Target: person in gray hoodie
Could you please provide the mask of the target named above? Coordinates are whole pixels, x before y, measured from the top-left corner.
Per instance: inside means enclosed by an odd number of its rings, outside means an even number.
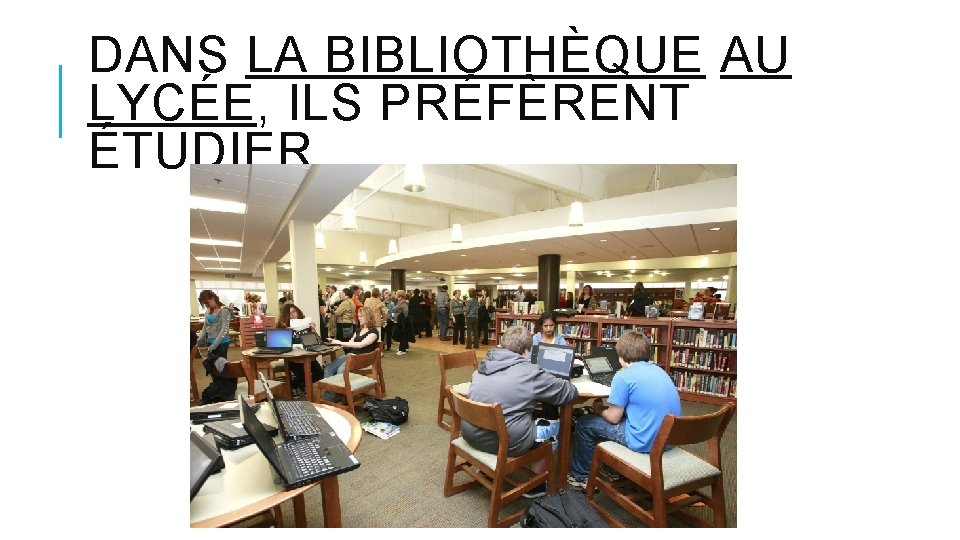
[[[530,362],[527,357],[531,348],[532,336],[523,326],[512,326],[502,334],[500,348],[489,349],[484,361],[473,375],[468,399],[485,403],[499,403],[502,407],[509,438],[508,456],[517,456],[526,453],[536,444],[538,431],[534,418],[535,403],[540,401],[554,405],[564,405],[579,398],[577,388],[567,380],[558,378]],[[463,420],[461,427],[463,437],[472,446],[482,451],[496,454],[498,443],[496,432],[479,428]],[[544,485],[540,493],[546,494]]]

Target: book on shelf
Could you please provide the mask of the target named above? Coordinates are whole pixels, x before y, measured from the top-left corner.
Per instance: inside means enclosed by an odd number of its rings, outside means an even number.
[[[400,429],[397,425],[385,422],[379,422],[369,421],[361,423],[361,426],[363,430],[376,436],[382,439],[387,439],[399,433]]]
[[[714,310],[714,321],[723,321],[729,319],[730,310],[731,304],[724,302],[716,302]]]

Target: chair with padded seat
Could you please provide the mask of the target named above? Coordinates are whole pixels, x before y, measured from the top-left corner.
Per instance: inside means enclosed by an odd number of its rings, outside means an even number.
[[[197,345],[195,344],[191,346],[190,359],[190,372],[191,394],[191,405],[198,404],[200,401],[201,397],[195,372],[194,366],[194,362],[201,357]]]
[[[439,403],[438,404],[437,425],[450,432],[451,425],[445,421],[444,416],[451,416],[454,414],[448,404],[448,399],[446,395],[446,388],[448,384],[447,377],[447,371],[451,369],[472,366],[475,372],[478,367],[478,362],[475,354],[472,350],[453,353],[438,353],[438,360],[441,374]],[[467,385],[462,388],[458,388],[461,394],[469,394],[469,382],[457,386]]]
[[[595,488],[650,527],[667,527],[667,514],[672,514],[694,525],[708,527],[726,527],[726,515],[720,449],[720,440],[734,412],[734,405],[728,402],[716,412],[700,416],[681,416],[667,415],[663,420],[652,450],[649,454],[632,451],[627,447],[612,441],[601,442],[595,449],[586,488],[588,501],[611,526],[625,526],[595,501]],[[712,524],[682,510],[693,505],[711,507]],[[707,441],[708,457],[704,459],[683,449],[680,445],[696,444]],[[602,466],[607,466],[621,475],[618,480],[606,479],[598,474]],[[645,500],[652,500],[652,507],[648,509],[638,504]],[[701,490],[710,486],[710,496]]]
[[[513,457],[508,456],[509,438],[501,405],[497,403],[489,404],[473,401],[453,391],[448,385],[444,391],[451,401],[454,410],[444,485],[445,498],[479,484],[491,492],[488,515],[488,527],[508,527],[518,522],[523,514],[523,508],[501,519],[499,515],[502,508],[525,493],[547,481],[551,474],[553,463],[552,441],[537,443],[529,452]],[[475,426],[497,432],[498,438],[498,449],[496,454],[484,452],[473,447],[461,435],[461,424],[463,420]],[[548,465],[545,471],[537,473],[532,470],[532,466],[544,459]],[[454,477],[459,471],[468,475],[471,479],[455,484]]]
[[[362,399],[358,402],[357,398],[373,393],[375,397],[381,399],[385,396],[381,391],[381,374],[377,366],[380,355],[380,350],[374,350],[368,353],[360,354],[348,354],[343,373],[333,375],[317,381],[318,393],[315,397],[315,401],[338,407],[345,410],[351,414],[356,414],[355,407]],[[346,404],[321,399],[325,390],[344,395],[346,399]]]
[[[357,373],[369,376],[376,374],[379,382],[379,391],[384,396],[386,395],[385,384],[382,367],[383,351],[384,343],[379,341],[377,350],[378,354],[377,360],[374,366],[358,370]]]

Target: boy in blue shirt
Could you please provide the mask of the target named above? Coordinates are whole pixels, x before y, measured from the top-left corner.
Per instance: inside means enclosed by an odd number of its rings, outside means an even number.
[[[670,377],[662,368],[646,361],[650,354],[650,344],[640,332],[634,330],[624,334],[615,347],[623,367],[613,378],[607,408],[603,409],[599,400],[594,403],[595,414],[585,415],[578,420],[574,432],[574,449],[567,483],[581,489],[585,488],[593,457],[593,451],[599,442],[610,440],[626,446],[635,452],[650,453],[664,417],[669,414],[682,415],[679,394]]]

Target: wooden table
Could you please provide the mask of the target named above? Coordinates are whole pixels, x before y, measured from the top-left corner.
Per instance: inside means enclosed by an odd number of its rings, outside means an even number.
[[[572,442],[572,409],[577,405],[596,398],[604,398],[609,396],[610,388],[592,381],[587,374],[585,374],[569,381],[578,388],[579,398],[573,402],[560,406],[560,426],[557,460],[553,477],[549,485],[549,492],[552,494],[557,492],[561,486],[566,486],[566,477],[569,469],[570,455],[570,449]],[[453,391],[465,397],[469,397],[470,382],[451,386]]]
[[[342,527],[338,476],[329,477],[318,482],[286,491],[267,460],[254,443],[241,448],[234,450],[222,450],[225,466],[223,470],[209,477],[190,504],[190,527],[225,527],[250,518],[271,509],[288,500],[293,500],[296,527],[306,527],[304,492],[319,485],[322,491],[322,510],[325,527]],[[313,404],[352,452],[358,448],[362,433],[360,424],[354,416],[338,408],[320,404]],[[276,423],[274,415],[268,404],[263,404],[257,414],[258,418],[272,425]],[[202,425],[192,425],[191,429],[202,434]]]
[[[589,400],[608,397],[610,392],[610,387],[593,382],[585,371],[583,376],[569,380],[578,388],[579,398],[573,402],[560,406],[560,427],[557,463],[550,489],[551,494],[555,493],[562,486],[566,487],[566,478],[569,470],[570,452],[573,437],[572,428],[572,412],[574,407]]]
[[[292,395],[289,361],[303,364],[305,381],[312,381],[312,361],[322,353],[300,349],[294,349],[290,352],[279,354],[257,354],[255,348],[242,350],[242,365],[248,381],[248,391],[253,395],[254,383],[257,379],[256,372],[260,369],[269,366],[274,360],[284,360],[287,380],[285,399],[292,400]],[[307,400],[313,402],[313,384],[306,384],[305,389]]]

